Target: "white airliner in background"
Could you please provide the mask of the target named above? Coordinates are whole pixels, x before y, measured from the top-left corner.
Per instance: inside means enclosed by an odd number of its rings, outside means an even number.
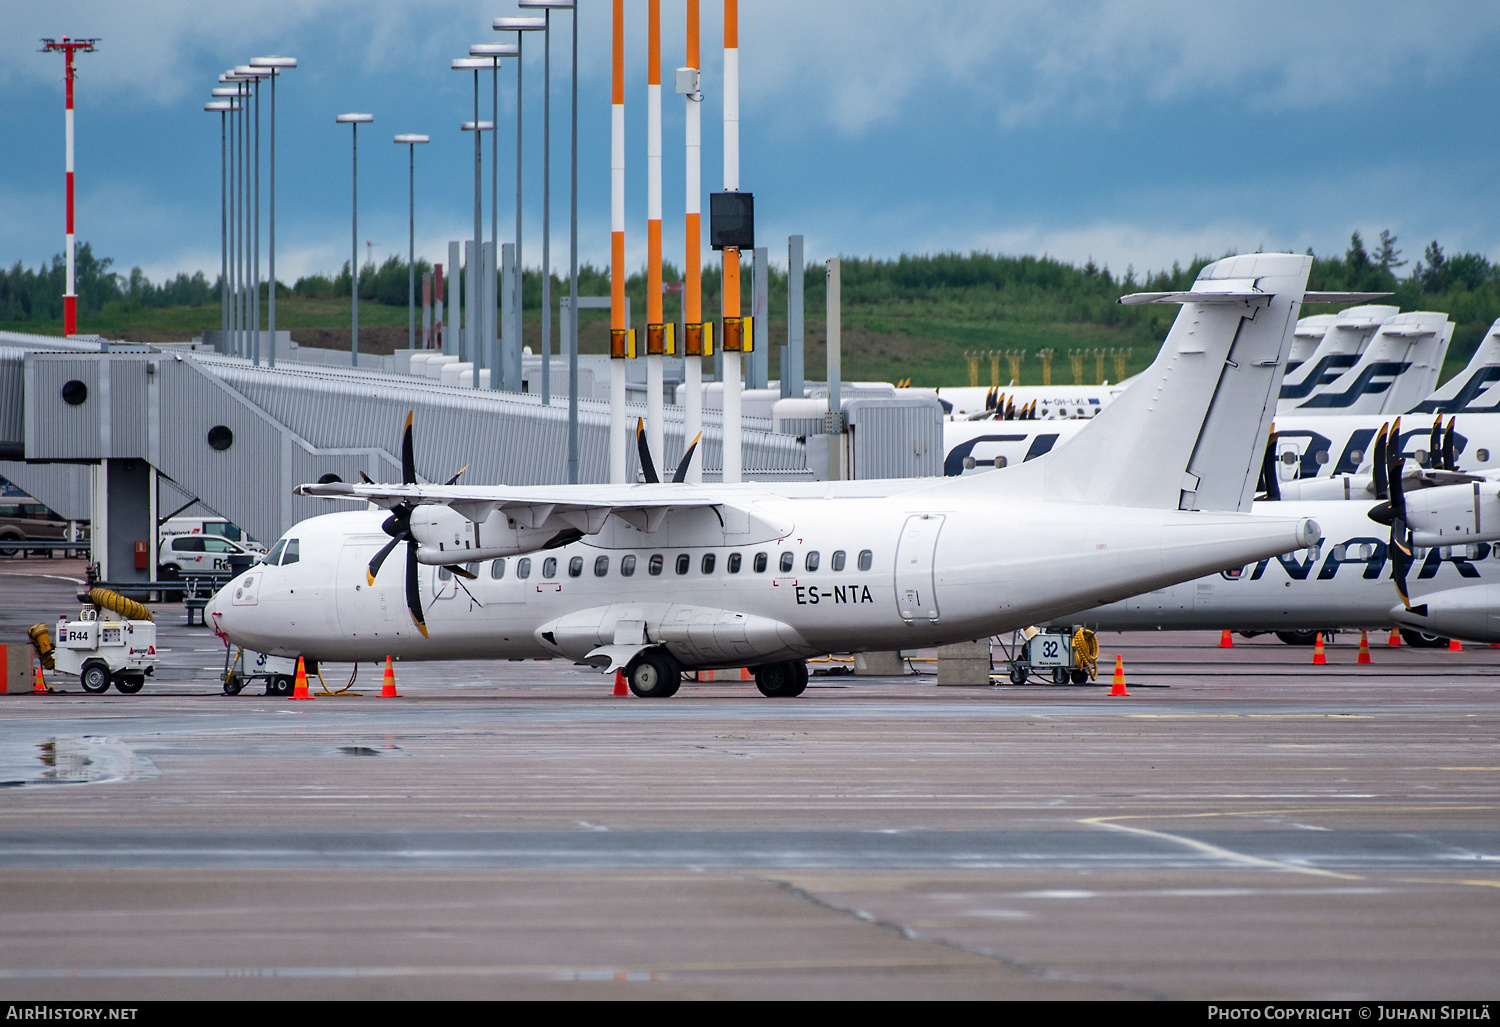
[[[391,513],[334,513],[295,525],[259,565],[226,586],[208,605],[209,620],[233,642],[261,652],[329,660],[563,657],[623,669],[636,695],[675,693],[682,669],[751,666],[767,695],[797,695],[806,685],[805,657],[821,653],[907,648],[982,638],[1314,544],[1322,533],[1309,518],[1252,515],[1247,512],[1311,259],[1300,255],[1259,254],[1221,260],[1204,268],[1190,293],[1138,296],[1137,301],[1185,304],[1151,368],[1063,447],[1002,473],[965,478],[786,484],[475,486],[418,484],[411,422],[403,441],[403,485],[323,483],[299,487],[302,494],[368,500]],[[384,566],[384,557],[403,546],[405,573]],[[461,583],[443,578],[449,567],[473,576]]]

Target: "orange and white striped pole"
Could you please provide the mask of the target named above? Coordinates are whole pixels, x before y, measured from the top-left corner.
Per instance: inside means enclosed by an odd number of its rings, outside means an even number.
[[[731,193],[739,190],[739,137],[737,0],[724,0],[724,49],[723,150],[724,190]],[[726,348],[723,353],[723,405],[722,482],[737,483],[742,479],[741,353]],[[722,295],[723,316],[740,317],[740,254],[738,248],[725,246],[723,250]]]
[[[664,323],[662,283],[662,192],[661,47],[660,0],[648,0],[647,125],[648,218],[647,227],[647,442],[657,466],[664,468],[664,451],[663,368],[668,339]]]
[[[686,94],[686,181],[683,319],[685,324],[699,325],[702,321],[701,270],[701,94],[694,82],[693,91]],[[684,375],[685,383],[684,444],[689,445],[702,429],[702,344],[696,353],[687,352],[685,338]],[[700,69],[699,40],[699,0],[687,0],[686,27],[686,66],[696,72]],[[701,458],[695,458],[687,473],[686,481],[696,483],[702,481]]]
[[[627,446],[625,417],[626,389],[626,368],[628,327],[626,315],[625,220],[624,13],[624,0],[613,1],[612,80],[611,217],[611,391],[609,469],[610,483],[625,483]]]

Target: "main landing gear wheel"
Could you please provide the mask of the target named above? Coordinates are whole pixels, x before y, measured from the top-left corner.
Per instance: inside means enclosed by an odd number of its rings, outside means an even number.
[[[1428,632],[1423,632],[1407,628],[1400,628],[1400,633],[1403,640],[1407,645],[1416,648],[1439,649],[1448,649],[1451,639]]]
[[[113,682],[117,691],[123,694],[131,695],[139,693],[143,688],[145,681],[144,676],[134,675],[116,675]]]
[[[1313,630],[1288,630],[1274,632],[1278,639],[1287,645],[1300,646],[1311,646],[1315,644],[1317,632]],[[1325,643],[1328,637],[1325,633]]]
[[[804,693],[808,682],[808,671],[804,661],[787,661],[765,665],[755,669],[754,673],[758,690],[766,697],[794,697]]]
[[[292,678],[285,675],[275,675],[268,679],[266,689],[266,696],[292,696],[294,683]]]
[[[100,694],[107,691],[111,683],[109,671],[105,664],[97,662],[89,662],[83,668],[80,675],[82,687],[87,693]]]
[[[675,695],[681,684],[681,667],[667,651],[651,650],[637,656],[626,668],[625,675],[629,687],[636,696],[644,698],[663,698]]]

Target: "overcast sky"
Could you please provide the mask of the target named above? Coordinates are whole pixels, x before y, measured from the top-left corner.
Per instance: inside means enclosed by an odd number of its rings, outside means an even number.
[[[1430,240],[1499,258],[1500,6],[1492,2],[1225,3],[1098,0],[932,2],[745,0],[741,3],[742,187],[756,193],[758,240],[783,264],[787,233],[805,234],[810,258],[977,250],[1042,254],[1144,271],[1195,255],[1261,248],[1341,253],[1356,228],[1370,240],[1389,227],[1410,259]],[[219,267],[219,117],[201,111],[219,72],[259,54],[289,54],[301,61],[278,88],[280,278],[336,269],[350,254],[350,129],[333,121],[341,111],[372,112],[376,122],[360,129],[360,234],[379,258],[407,250],[407,152],[390,141],[396,132],[427,132],[434,141],[417,152],[418,255],[445,260],[446,240],[472,234],[473,145],[458,125],[473,116],[473,76],[447,66],[472,43],[508,40],[489,28],[492,17],[521,13],[510,0],[258,0],[232,5],[186,0],[0,0],[6,28],[0,46],[0,262],[35,265],[63,248],[63,58],[37,52],[39,36],[100,36],[99,51],[79,58],[77,105],[78,234],[123,270],[140,264],[152,278]],[[603,263],[609,248],[609,2],[580,0],[580,257]],[[645,261],[645,0],[627,0],[627,243],[632,269]],[[665,239],[668,257],[682,253],[683,100],[671,92],[671,69],[684,61],[683,2],[663,3]],[[553,16],[553,264],[567,266],[568,14]],[[541,41],[531,37],[525,62],[526,264],[540,262]],[[721,187],[721,5],[704,0],[703,182],[707,191]],[[502,240],[514,230],[515,65],[511,64],[501,70],[500,208]]]

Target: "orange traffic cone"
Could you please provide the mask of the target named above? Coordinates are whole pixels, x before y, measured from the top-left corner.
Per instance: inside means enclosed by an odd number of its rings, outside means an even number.
[[[294,682],[293,700],[309,700],[314,698],[309,692],[306,672],[303,658],[299,656]]]
[[[747,667],[743,667],[740,672],[740,681],[751,681],[755,679]]]
[[[626,680],[622,670],[617,670],[614,683],[613,696],[624,696],[628,694],[628,690]]]
[[[1451,637],[1449,645],[1449,651],[1462,651],[1462,645],[1459,639]]]
[[[1312,665],[1327,665],[1323,637],[1322,633],[1318,632],[1316,636],[1315,643],[1314,653],[1312,661]]]
[[[1123,669],[1123,655],[1117,654],[1113,680],[1110,696],[1128,696]]]
[[[46,694],[51,691],[45,684],[41,667],[37,667],[33,690],[33,694]]]
[[[386,662],[382,692],[380,696],[384,698],[393,697],[402,697],[396,689],[392,657],[388,656]]]
[[[1359,652],[1356,663],[1360,664],[1369,664],[1372,662],[1367,638],[1367,631],[1361,630],[1361,640]]]
[[[1388,646],[1401,646],[1402,640],[1399,629],[1393,628],[1390,633],[1387,643]]]
[[[1219,648],[1233,648],[1234,644],[1232,640],[1232,633],[1227,629],[1222,631]]]

